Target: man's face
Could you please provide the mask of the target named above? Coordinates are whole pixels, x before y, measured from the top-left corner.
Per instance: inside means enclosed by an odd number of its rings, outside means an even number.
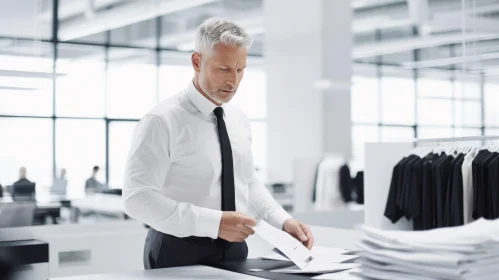
[[[221,44],[217,44],[210,54],[206,54],[200,55],[194,52],[192,59],[193,65],[197,75],[198,83],[202,91],[217,103],[228,103],[232,98],[236,92],[240,82],[242,80],[246,63],[247,52],[245,48],[240,48]]]

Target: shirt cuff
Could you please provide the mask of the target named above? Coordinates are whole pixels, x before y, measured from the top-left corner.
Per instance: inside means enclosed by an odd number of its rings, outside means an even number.
[[[283,225],[286,220],[292,218],[285,210],[281,209],[280,209],[268,215],[267,222],[278,229],[281,230],[283,229]]]
[[[199,207],[199,211],[198,220],[196,224],[196,235],[202,237],[209,237],[213,239],[217,239],[218,237],[220,223],[223,212],[222,211]]]

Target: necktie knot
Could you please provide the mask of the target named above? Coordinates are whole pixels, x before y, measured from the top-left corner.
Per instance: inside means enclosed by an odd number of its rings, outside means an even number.
[[[214,109],[214,113],[217,118],[218,119],[222,119],[223,117],[223,108],[221,107],[217,107]]]

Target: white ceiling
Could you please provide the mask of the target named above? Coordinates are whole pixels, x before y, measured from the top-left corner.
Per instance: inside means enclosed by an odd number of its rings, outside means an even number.
[[[486,69],[493,69],[497,59],[492,59],[499,51],[499,0],[467,0],[466,24],[467,28],[464,38],[461,29],[463,23],[461,1],[453,0],[351,0],[354,11],[354,20],[352,28],[355,34],[355,47],[352,54],[357,61],[374,62],[378,56],[386,57],[390,63],[402,64],[410,68],[440,67],[444,68],[458,65],[459,62],[473,60],[475,69],[481,60],[486,61]],[[103,43],[105,38],[104,34],[105,30],[112,30],[111,39],[113,43],[155,47],[155,17],[162,15],[162,46],[170,48],[187,48],[193,44],[195,27],[205,19],[212,16],[223,16],[233,19],[252,33],[256,42],[251,51],[252,54],[261,55],[264,29],[263,23],[262,0],[66,0],[60,0],[59,17],[60,21],[59,34],[61,40],[76,40]],[[52,0],[0,0],[0,36],[34,38],[50,38],[51,32]],[[442,46],[451,45],[459,45],[463,40],[467,42],[465,55],[471,55],[472,58],[463,58],[461,46],[453,51],[457,59],[442,59],[447,57]],[[423,53],[432,55],[421,56],[423,60],[440,59],[436,62],[426,61],[410,64],[414,49],[423,49]],[[0,46],[3,50],[15,48],[11,41],[0,39]],[[376,41],[374,35],[376,30],[380,30],[382,41]],[[419,33],[414,35],[413,29]],[[95,3],[91,7],[88,3]]]

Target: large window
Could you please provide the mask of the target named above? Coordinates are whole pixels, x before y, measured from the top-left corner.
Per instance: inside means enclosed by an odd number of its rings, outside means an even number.
[[[109,144],[110,142],[109,151],[109,186],[112,188],[122,188],[124,171],[125,171],[126,160],[130,146],[133,132],[137,122],[121,122],[115,121],[110,124],[109,129]]]
[[[140,118],[157,103],[157,98],[156,67],[154,63],[154,54],[148,51],[140,51],[134,50],[114,48],[110,50],[110,61],[108,65],[107,82],[107,88],[108,92],[107,99],[107,116],[111,118]]]
[[[83,194],[86,179],[90,178],[93,166],[99,166],[101,169],[96,178],[101,182],[106,182],[105,171],[106,168],[105,163],[105,122],[102,120],[86,120],[58,119],[56,122],[56,157],[57,169],[65,168],[67,170],[68,190],[68,194]]]
[[[37,189],[50,186],[52,183],[52,148],[53,138],[52,123],[50,119],[7,118],[0,118],[0,146],[2,147],[0,159],[0,184],[5,186],[10,185],[19,179],[18,174],[19,167],[26,167],[27,171],[27,178],[37,184]]]
[[[60,46],[59,58],[57,62],[57,71],[65,74],[57,78],[56,85],[56,115],[60,116],[79,117],[90,117],[103,118],[105,115],[105,93],[106,77],[105,72],[104,49],[99,47],[79,46],[64,44]]]
[[[382,73],[375,77],[354,77],[352,88],[352,142],[353,159],[362,163],[364,155],[364,146],[366,142],[391,141],[412,141],[416,136],[421,139],[426,138],[436,138],[480,136],[485,127],[485,134],[493,134],[499,126],[499,115],[496,107],[499,103],[499,86],[495,84],[486,84],[484,94],[484,100],[482,100],[481,84],[479,80],[468,79],[463,81],[450,77],[431,77],[432,75],[426,73],[417,79],[397,76],[392,73]],[[485,106],[485,125],[482,121],[482,106]]]

